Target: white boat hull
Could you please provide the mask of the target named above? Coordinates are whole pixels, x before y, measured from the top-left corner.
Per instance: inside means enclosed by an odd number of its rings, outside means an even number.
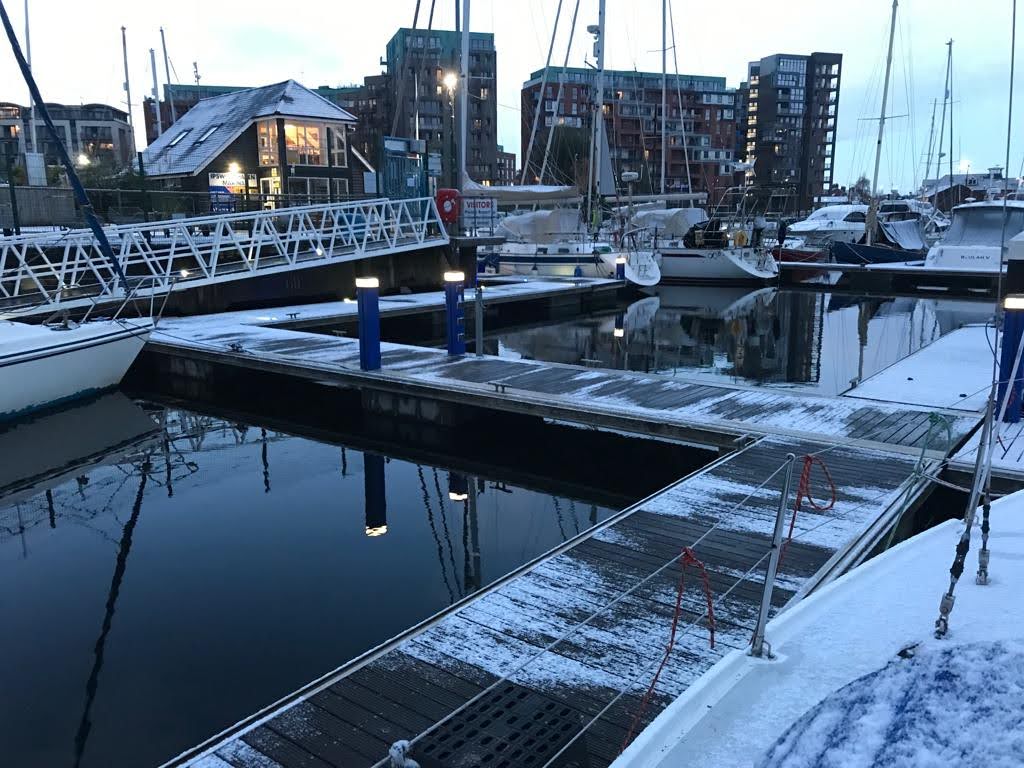
[[[13,323],[0,323],[0,419],[8,419],[115,387],[120,382],[146,342],[153,326],[151,320],[95,321],[74,328],[62,329]]]
[[[680,279],[704,281],[737,281],[770,280],[778,276],[778,267],[770,253],[760,253],[750,248],[711,249],[663,248],[661,252],[661,274],[664,279]]]
[[[945,246],[938,244],[930,247],[925,260],[925,269],[951,269],[978,272],[989,272],[995,274],[1004,268],[1001,262],[1001,248],[997,246],[993,247],[983,246]]]

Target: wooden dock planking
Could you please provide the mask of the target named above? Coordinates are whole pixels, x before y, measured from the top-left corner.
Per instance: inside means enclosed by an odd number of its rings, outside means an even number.
[[[916,458],[908,453],[771,436],[716,462],[506,583],[488,591],[353,671],[341,670],[318,689],[299,696],[266,719],[216,745],[213,754],[232,765],[260,765],[251,753],[239,759],[238,742],[282,766],[368,766],[383,758],[391,741],[414,737],[430,723],[439,722],[505,674],[512,677],[418,743],[416,755],[446,754],[452,760],[482,755],[488,727],[468,739],[459,719],[478,713],[483,723],[495,705],[524,718],[541,711],[550,744],[563,744],[636,677],[642,681],[608,711],[578,745],[593,766],[608,765],[617,754],[653,670],[648,667],[663,651],[674,607],[678,568],[670,567],[547,652],[540,651],[690,545],[707,566],[716,604],[716,649],[709,649],[699,574],[688,568],[682,626],[695,625],[680,637],[644,720],[648,721],[728,651],[747,644],[761,594],[762,564],[742,585],[723,596],[766,552],[776,512],[781,475],[757,491],[757,484],[777,468],[789,451],[799,455],[820,451],[837,485],[835,509],[820,512],[803,507],[781,568],[773,605],[777,609],[900,496],[912,475]],[[519,734],[495,722],[493,737],[514,747]],[[828,495],[815,474],[815,498]],[[753,493],[742,509],[731,509],[741,498]],[[862,488],[867,465],[873,487]]]

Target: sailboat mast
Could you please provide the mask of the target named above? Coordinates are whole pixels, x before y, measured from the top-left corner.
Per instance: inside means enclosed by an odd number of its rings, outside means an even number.
[[[952,61],[952,53],[953,39],[949,39],[948,44],[949,49],[948,56],[949,78],[949,158],[950,187],[951,193],[954,184],[953,167],[953,88]],[[952,193],[950,203],[952,208]]]
[[[466,179],[468,178],[466,169],[467,147],[469,81],[470,21],[470,0],[463,0],[461,24],[462,28],[460,71],[460,99],[459,134],[460,138],[458,151],[459,167],[459,177],[458,188],[461,190],[465,188]]]
[[[883,89],[874,167],[872,182],[872,199],[867,219],[866,236],[868,246],[872,243],[877,215],[877,207],[880,196],[878,188],[878,180],[885,121],[892,60],[896,19],[898,0],[893,0],[886,66]]]
[[[666,190],[667,142],[666,117],[667,105],[667,0],[662,0],[662,82],[661,105],[661,158],[660,181],[660,191],[663,196]]]
[[[166,94],[169,102],[170,114],[170,123],[172,124],[177,121],[176,111],[173,98],[170,92],[171,79],[170,76],[170,69],[165,36],[163,27],[160,27],[160,33],[165,70],[165,78],[168,89]]]
[[[933,99],[933,108],[930,125],[928,149],[926,155],[926,167],[924,177],[926,181],[929,176],[931,165],[931,161],[934,148],[934,132],[935,116],[937,105],[937,99]]]
[[[936,177],[935,193],[933,196],[932,204],[937,205],[938,185],[938,178],[941,173],[941,161],[944,154],[943,149],[943,144],[945,135],[946,115],[946,109],[950,94],[951,64],[951,47],[952,39],[947,44],[950,48],[947,57],[947,64],[946,75],[944,83],[944,99],[940,122],[940,131],[936,151],[936,165],[935,169]],[[952,176],[949,183],[952,187]]]
[[[158,136],[163,135],[162,119],[159,100],[158,79],[155,56],[155,52],[153,48],[149,49],[152,75],[152,93],[156,127]]]
[[[594,186],[599,183],[600,175],[602,123],[603,119],[604,75],[605,0],[599,0],[599,15],[596,33],[592,27],[588,28],[595,36],[595,57],[597,61],[596,82],[593,112],[590,167],[588,172],[587,213],[588,227],[593,221],[593,209]]]

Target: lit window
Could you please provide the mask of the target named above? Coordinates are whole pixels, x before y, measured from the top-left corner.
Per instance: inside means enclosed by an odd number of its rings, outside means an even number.
[[[216,132],[220,126],[219,124],[211,127],[206,130],[199,138],[196,143],[198,144],[202,143],[209,138],[212,134]]]
[[[191,132],[191,129],[186,129],[178,134],[170,141],[169,146],[174,147],[183,140],[187,134]]]
[[[275,120],[265,120],[259,122],[257,127],[259,155],[259,165],[265,167],[278,165],[278,140],[277,125]]]

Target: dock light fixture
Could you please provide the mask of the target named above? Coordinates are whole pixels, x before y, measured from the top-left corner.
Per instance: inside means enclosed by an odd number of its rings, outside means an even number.
[[[462,492],[450,491],[448,495],[450,500],[455,501],[465,501],[469,499],[468,493]]]
[[[448,271],[444,273],[444,282],[462,282],[465,280],[465,276],[464,272],[460,271]]]
[[[1011,310],[1024,310],[1024,295],[1009,295],[1005,297],[1003,305],[1004,309]]]
[[[190,273],[188,269],[181,269],[179,273],[180,277],[182,278],[186,278],[188,277]]]
[[[451,96],[457,86],[458,82],[458,75],[453,71],[449,71],[442,77],[442,83]]]
[[[379,312],[379,280],[375,277],[357,277],[355,281],[357,297],[357,308],[360,368],[364,371],[379,370],[381,365],[380,319]]]
[[[76,158],[76,162],[78,166],[83,167],[89,166],[91,161],[87,155],[81,152]]]
[[[615,259],[615,278],[618,280],[625,280],[625,268],[627,261],[625,257],[620,255]]]
[[[228,172],[232,174],[237,174],[241,172],[241,165],[237,162],[233,161],[228,164]]]

